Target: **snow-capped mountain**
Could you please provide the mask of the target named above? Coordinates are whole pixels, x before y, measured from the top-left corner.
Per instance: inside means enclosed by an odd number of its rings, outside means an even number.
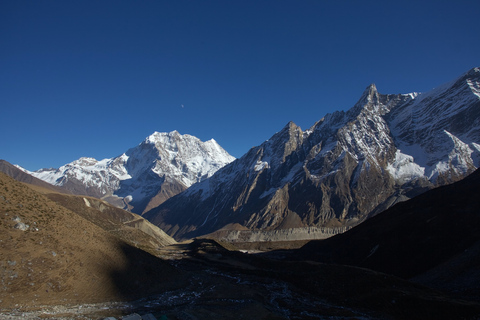
[[[456,181],[475,170],[480,165],[480,68],[474,68],[454,81],[426,93],[396,94],[380,94],[374,85],[370,85],[356,104],[348,112],[340,111],[327,115],[306,131],[291,123],[262,144],[220,170],[210,178],[199,183],[147,213],[146,217],[176,238],[189,237],[229,229],[271,230],[311,226],[330,227],[354,225],[400,201],[410,198],[431,188]]]
[[[158,205],[170,197],[211,176],[219,169],[234,160],[214,139],[204,142],[191,135],[181,135],[176,131],[168,133],[155,132],[138,145],[117,157],[98,161],[92,158],[81,158],[57,169],[43,169],[30,173],[34,176],[54,185],[62,186],[76,194],[84,194],[104,199],[120,207],[128,208],[132,211],[140,214]]]

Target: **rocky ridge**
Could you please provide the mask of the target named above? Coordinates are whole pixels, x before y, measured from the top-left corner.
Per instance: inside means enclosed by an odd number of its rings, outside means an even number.
[[[480,161],[480,68],[474,68],[454,81],[422,94],[380,94],[374,84],[368,87],[352,109],[327,115],[306,132],[291,122],[270,139],[220,170],[210,178],[194,185],[146,214],[147,218],[178,239],[210,233],[236,223],[250,230],[272,230],[290,228],[352,226],[386,209],[396,203],[413,197],[429,189],[459,180],[476,169]]]

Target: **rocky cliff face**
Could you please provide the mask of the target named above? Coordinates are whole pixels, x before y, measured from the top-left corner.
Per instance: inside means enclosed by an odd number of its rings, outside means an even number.
[[[370,85],[352,109],[327,115],[305,132],[292,122],[261,145],[250,150],[247,154],[221,169],[210,178],[195,185],[146,214],[150,220],[177,238],[196,236],[239,225],[252,230],[271,230],[309,226],[334,227],[354,225],[400,201],[410,198],[436,186],[454,182],[476,169],[480,161],[480,69],[474,68],[455,81],[423,94],[380,94],[374,85]]]
[[[181,135],[176,131],[168,133],[155,132],[136,147],[115,158],[98,161],[92,158],[82,158],[57,169],[43,169],[30,174],[54,185],[61,186],[76,194],[88,195],[103,199],[119,207],[126,208],[136,213],[140,214],[157,206],[167,199],[181,192],[193,184],[211,176],[216,171],[234,159],[212,139],[204,143],[195,137],[188,135]]]

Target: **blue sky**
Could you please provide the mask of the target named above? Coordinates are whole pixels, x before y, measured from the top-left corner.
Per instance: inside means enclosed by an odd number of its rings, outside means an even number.
[[[260,144],[292,120],[306,130],[327,113],[351,108],[370,83],[375,83],[381,93],[423,92],[454,79],[471,68],[480,66],[479,1],[285,1],[239,1],[157,1],[25,1],[0,1],[0,158],[32,170],[47,167],[58,167],[86,155],[100,159],[114,157],[137,145],[154,131],[167,132],[174,130],[206,140],[213,138],[233,156],[240,157],[252,147]]]

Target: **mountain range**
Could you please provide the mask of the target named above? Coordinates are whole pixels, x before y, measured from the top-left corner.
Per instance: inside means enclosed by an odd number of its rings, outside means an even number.
[[[40,170],[32,175],[28,171],[0,160],[0,303],[0,313],[9,318],[103,318],[114,315],[125,318],[126,311],[150,313],[160,318],[211,319],[262,318],[266,319],[315,318],[422,319],[477,319],[480,312],[479,268],[480,246],[479,228],[480,143],[480,69],[476,67],[450,83],[423,94],[380,94],[374,85],[370,85],[352,109],[327,115],[306,132],[292,122],[261,145],[235,160],[213,141],[202,142],[196,138],[176,132],[153,134],[138,146],[115,158],[100,161],[90,158],[82,158],[58,169]],[[228,243],[207,238],[239,235],[245,240],[280,234],[297,240],[308,233],[343,233],[322,241],[286,243],[284,249],[307,243],[298,250],[282,250],[248,255],[238,249],[255,250],[257,243]],[[157,226],[178,239],[202,236],[187,242],[178,243]],[[110,204],[106,200],[134,212],[143,213],[143,217]],[[186,189],[171,197],[167,190]]]
[[[478,168],[480,160],[480,68],[474,68],[453,81],[425,93],[393,94],[381,94],[373,84],[367,88],[357,103],[349,110],[328,114],[306,131],[291,122],[265,142],[216,172],[212,177],[198,183],[146,213],[145,217],[177,239],[193,237],[221,230],[235,232],[253,230],[304,229],[312,226],[332,228],[355,225],[401,201],[411,198],[435,187],[457,181]]]
[[[191,135],[182,135],[175,131],[168,133],[155,132],[137,146],[116,157],[99,161],[93,158],[84,157],[56,169],[42,169],[29,174],[56,186],[60,186],[74,194],[87,195],[103,199],[119,207],[127,209],[137,214],[141,214],[157,206],[167,199],[185,190],[193,184],[209,177],[220,168],[234,160],[214,139],[204,142]]]
[[[357,244],[349,242],[346,249],[352,253],[352,261],[366,253],[374,263],[371,267],[376,270],[383,265],[392,265],[389,260],[395,258],[399,247],[391,239],[399,236],[413,253],[434,251],[428,259],[411,261],[409,254],[399,256],[394,270],[409,269],[414,265],[434,267],[428,275],[444,285],[445,272],[448,280],[448,294],[384,273],[354,266],[313,262],[319,257],[318,243],[314,242],[297,251],[292,251],[285,260],[285,252],[269,252],[270,256],[247,254],[238,251],[234,245],[209,239],[197,239],[179,244],[158,230],[153,234],[146,234],[155,228],[138,228],[136,221],[143,218],[95,198],[65,194],[40,186],[39,181],[2,162],[1,171],[6,169],[20,180],[26,179],[33,183],[20,183],[0,172],[0,275],[0,318],[5,319],[215,319],[322,319],[326,318],[339,319],[478,319],[480,308],[478,301],[478,244],[468,245],[478,237],[478,199],[471,196],[478,193],[478,174],[460,185],[453,186],[454,190],[438,188],[412,200],[398,204],[403,209],[393,214],[382,213],[339,237],[360,240]],[[459,259],[453,259],[446,267],[430,257],[448,257],[459,250]],[[384,234],[372,238],[376,246],[350,234],[365,235],[363,225],[369,233]],[[327,242],[337,258],[341,257],[342,241]],[[455,232],[451,242],[445,235],[449,229],[461,231],[464,225],[467,232]],[[431,224],[435,232],[425,232],[419,223],[426,218],[424,224]],[[445,208],[435,220],[435,205]],[[458,289],[464,289],[466,281],[474,285],[462,292],[459,299]],[[448,221],[454,222],[457,215],[461,220],[451,229]],[[413,280],[431,285],[431,278]],[[409,238],[413,234],[418,243],[412,247]],[[430,239],[431,235],[444,236],[436,246],[438,238]],[[423,215],[426,204],[434,209]],[[413,232],[397,233],[406,226]],[[423,197],[422,205],[412,201]],[[445,205],[453,200],[453,210]],[[407,210],[418,206],[416,213]]]
[[[320,238],[344,231],[398,203],[416,196],[432,188],[457,181],[474,171],[480,165],[480,68],[473,68],[458,78],[425,93],[380,94],[374,84],[368,86],[356,104],[349,111],[339,111],[326,115],[306,131],[291,122],[261,145],[251,149],[239,159],[234,159],[213,140],[203,142],[193,136],[180,134],[176,131],[168,133],[154,133],[137,146],[117,157],[98,161],[92,158],[82,158],[57,169],[44,169],[29,173],[34,176],[76,194],[94,196],[143,216],[178,240],[221,231],[222,237],[243,234],[243,239],[248,239],[249,232],[267,232],[282,230],[298,239]]]

